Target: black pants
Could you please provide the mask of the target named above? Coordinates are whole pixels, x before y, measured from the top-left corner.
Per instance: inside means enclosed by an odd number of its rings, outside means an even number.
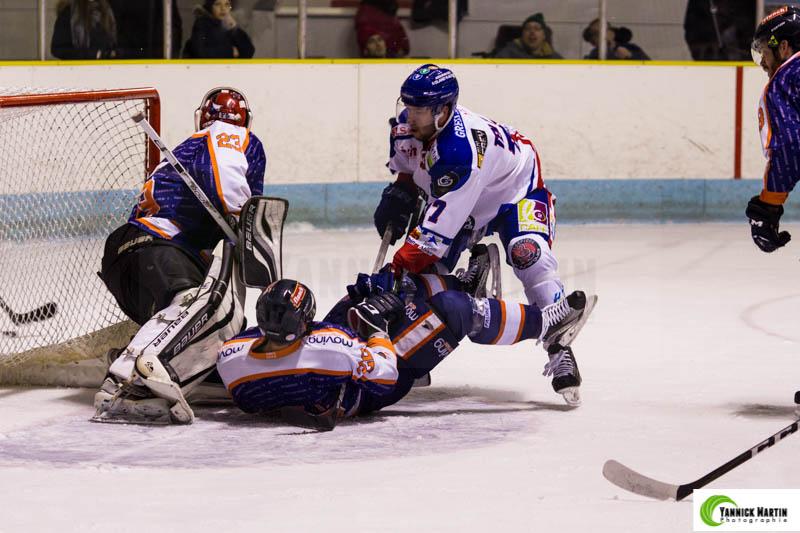
[[[201,285],[205,277],[206,267],[201,262],[179,247],[167,240],[154,237],[132,225],[125,224],[113,232],[106,241],[100,276],[124,313],[135,322],[142,325],[155,315],[158,311],[167,307],[178,292]]]

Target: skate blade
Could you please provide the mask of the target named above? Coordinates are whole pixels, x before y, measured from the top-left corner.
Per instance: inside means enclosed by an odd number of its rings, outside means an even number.
[[[163,426],[172,424],[169,415],[151,416],[136,415],[129,413],[112,413],[107,411],[95,415],[88,420],[91,422],[96,423],[113,424],[134,425],[157,426]]]
[[[576,407],[582,404],[579,387],[567,387],[557,392],[561,394],[565,401],[569,406]]]
[[[597,295],[588,296],[584,308],[584,310],[579,320],[559,339],[558,343],[564,346],[571,346],[572,341],[576,338],[588,320],[598,300]]]

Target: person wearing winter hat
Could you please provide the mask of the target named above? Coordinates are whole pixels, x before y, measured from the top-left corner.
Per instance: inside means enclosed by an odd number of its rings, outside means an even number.
[[[232,5],[230,0],[204,0],[203,4],[195,8],[195,19],[191,36],[184,48],[183,56],[189,58],[252,58],[255,50],[251,40],[245,31],[240,28],[231,14]]]
[[[552,29],[546,24],[543,13],[537,13],[530,16],[523,22],[521,37],[513,40],[507,44],[495,54],[495,58],[516,59],[562,59],[561,55],[554,51],[552,44]]]
[[[617,28],[608,24],[605,37],[608,44],[607,51],[605,59],[614,60],[649,60],[650,58],[641,47],[631,42],[632,36],[632,32],[628,28],[622,27]],[[585,28],[582,35],[584,40],[595,47],[583,59],[598,59],[599,53],[599,28],[600,24],[599,19],[595,19]]]

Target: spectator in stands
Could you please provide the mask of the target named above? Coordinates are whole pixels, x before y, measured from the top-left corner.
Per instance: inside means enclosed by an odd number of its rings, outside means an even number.
[[[650,58],[641,47],[631,42],[632,36],[632,32],[628,28],[622,27],[616,28],[608,24],[605,34],[607,45],[607,50],[606,59],[613,60],[649,60]],[[599,19],[595,19],[583,30],[583,39],[595,47],[583,59],[598,59],[599,53],[599,28],[600,24]]]
[[[496,53],[493,57],[511,59],[564,59],[561,55],[554,51],[552,44],[552,29],[546,24],[542,12],[530,16],[523,22],[521,37],[511,41]]]
[[[362,57],[381,57],[396,58],[408,56],[410,49],[409,39],[397,16],[398,5],[396,0],[362,0],[355,17],[356,35],[359,49]]]
[[[253,44],[246,32],[238,27],[237,23],[231,14],[232,6],[230,0],[204,0],[203,6],[197,6],[195,10],[195,19],[191,36],[187,42],[183,53],[184,57],[193,58],[252,58],[255,51]]]
[[[60,59],[109,59],[117,57],[117,29],[115,17],[107,0],[61,0],[57,6],[57,17],[51,44],[51,54]]]
[[[693,59],[710,61],[719,60],[750,60],[750,43],[754,34],[755,4],[752,0],[688,0],[684,22],[685,38]]]
[[[163,41],[164,37],[163,18],[163,0],[110,0],[110,4],[116,17],[120,22],[118,30],[118,58],[129,59],[164,58]],[[179,57],[182,40],[182,23],[176,0],[170,0],[172,8],[172,16],[171,29],[172,33],[171,46],[173,59]]]

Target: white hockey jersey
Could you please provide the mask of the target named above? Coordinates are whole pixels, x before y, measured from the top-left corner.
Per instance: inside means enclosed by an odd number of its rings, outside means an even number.
[[[458,105],[453,118],[432,142],[424,143],[413,138],[408,125],[403,123],[404,113],[399,117],[401,121],[392,131],[389,167],[393,172],[411,174],[415,183],[428,195],[428,207],[420,225],[422,236],[418,240],[423,243],[427,252],[440,257],[444,256],[450,244],[469,217],[473,217],[476,230],[484,228],[505,206],[509,207],[523,199],[530,191],[545,187],[541,176],[539,158],[533,143],[513,128],[476,114]]]
[[[398,378],[397,361],[394,348],[389,340],[375,337],[365,341],[340,326],[318,322],[309,334],[279,351],[271,352],[263,350],[264,339],[258,328],[251,328],[225,343],[218,354],[217,369],[225,385],[240,408],[248,412],[269,411],[288,406],[302,406],[313,409],[318,406],[321,411],[330,405],[344,384],[348,389],[346,407],[347,413],[356,411],[361,388],[379,396],[391,393]]]

